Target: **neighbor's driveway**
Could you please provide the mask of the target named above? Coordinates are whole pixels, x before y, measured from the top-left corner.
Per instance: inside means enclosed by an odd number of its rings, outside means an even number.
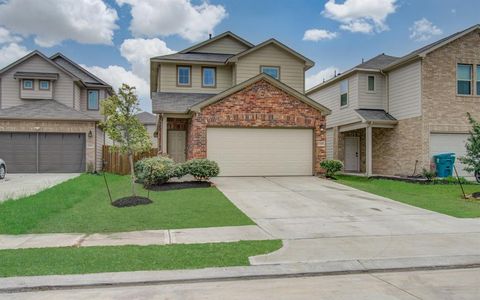
[[[271,254],[252,258],[251,262],[256,264],[308,262],[320,262],[338,260],[410,258],[465,256],[480,255],[480,219],[459,219],[407,205],[332,182],[314,177],[241,177],[239,178],[218,178],[214,180],[220,190],[236,205],[257,223],[261,228],[274,237],[284,239],[284,248]]]
[[[69,173],[71,174],[8,174],[4,180],[0,180],[0,202],[10,199],[16,199],[28,195],[34,194],[40,191],[58,184],[69,179],[79,176],[78,174]]]

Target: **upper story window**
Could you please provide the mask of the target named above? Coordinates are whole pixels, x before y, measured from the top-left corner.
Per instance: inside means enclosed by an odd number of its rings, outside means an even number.
[[[177,66],[177,85],[180,86],[191,86],[191,66]]]
[[[87,109],[90,110],[99,110],[99,91],[97,90],[88,90],[87,93]]]
[[[278,80],[280,79],[280,67],[272,66],[261,66],[261,73],[265,73],[265,74],[269,75]]]
[[[340,82],[340,106],[342,107],[348,105],[348,80],[344,80]]]
[[[212,87],[212,88],[216,87],[216,68],[214,67],[203,67],[202,70],[202,87]]]
[[[476,68],[476,94],[480,96],[480,65],[477,65]]]
[[[471,95],[472,93],[472,65],[466,64],[458,64],[457,67],[457,94],[460,95]]]
[[[50,90],[50,81],[46,80],[40,80],[39,83],[39,89],[42,90]]]
[[[367,79],[368,83],[367,85],[368,85],[367,87],[368,91],[372,92],[375,91],[375,76],[371,75],[369,75]]]
[[[28,79],[23,79],[22,82],[22,88],[25,90],[33,90],[34,88],[34,80]]]

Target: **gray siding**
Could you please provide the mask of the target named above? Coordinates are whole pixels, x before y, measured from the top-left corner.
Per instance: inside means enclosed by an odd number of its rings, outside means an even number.
[[[96,143],[95,147],[96,147],[95,151],[96,155],[96,170],[102,170],[102,157],[103,147],[105,139],[105,134],[102,130],[97,127],[96,128]]]
[[[378,73],[358,73],[359,98],[359,108],[366,109],[386,109],[386,82],[384,76]],[[375,76],[375,91],[368,91],[368,76]]]
[[[333,129],[327,129],[326,134],[326,158],[329,159],[333,159],[334,155],[333,156],[334,150],[334,144],[333,146],[334,140],[334,133]]]
[[[229,36],[220,39],[214,42],[194,50],[192,52],[212,53],[231,54],[235,54],[239,53],[248,49],[244,44],[239,42],[235,39]]]
[[[20,97],[20,86],[19,79],[14,79],[14,73],[19,71],[28,72],[37,72],[58,73],[59,77],[58,80],[54,81],[52,85],[53,93],[53,99],[70,107],[73,107],[73,88],[74,82],[72,78],[68,75],[38,56],[33,56],[28,60],[14,67],[5,73],[2,77],[2,88],[1,90],[2,108],[6,108],[24,104],[35,100],[22,100]]]
[[[394,70],[389,73],[389,98],[388,109],[390,114],[398,120],[421,116],[421,62],[417,61],[401,68]]]
[[[89,90],[85,88],[81,88],[80,91],[80,110],[87,113],[89,115],[96,118],[102,118],[102,116],[100,112],[100,108],[97,112],[97,110],[88,110],[87,107],[87,90]],[[108,96],[106,89],[102,88],[99,88],[99,94],[100,102]]]
[[[340,81],[330,85],[322,89],[309,94],[307,95],[314,100],[332,110],[331,115],[327,116],[327,127],[330,128],[337,126],[359,122],[360,119],[355,111],[358,107],[358,75],[354,74],[346,79],[349,83],[349,102],[348,106],[340,108]]]
[[[82,109],[81,108],[81,88],[76,84],[74,84],[74,91],[73,89],[74,95],[74,108],[78,110]]]
[[[301,60],[275,45],[267,45],[242,57],[240,57],[236,67],[236,84],[243,82],[259,74],[260,72],[260,66],[280,66],[280,81],[303,93],[304,91],[304,67],[305,63]]]

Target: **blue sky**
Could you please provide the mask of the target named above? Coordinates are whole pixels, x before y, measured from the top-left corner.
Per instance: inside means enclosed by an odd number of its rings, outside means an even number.
[[[207,2],[196,0],[109,0],[105,2],[98,0],[83,1],[77,0],[0,0],[0,67],[36,48],[49,55],[60,51],[117,87],[123,80],[138,86],[143,108],[149,111],[148,88],[148,57],[180,50],[207,37],[209,32],[216,34],[229,30],[256,44],[273,37],[293,48],[317,63],[307,74],[309,86],[327,77],[335,70],[343,71],[361,62],[362,58],[368,59],[380,53],[400,56],[442,37],[480,22],[478,15],[480,1],[470,0],[455,1],[447,0],[340,0],[333,1],[293,0],[212,0]],[[305,31],[313,29],[312,36],[320,40],[304,40]],[[57,7],[51,12],[44,8]],[[26,14],[24,7],[30,7]]]

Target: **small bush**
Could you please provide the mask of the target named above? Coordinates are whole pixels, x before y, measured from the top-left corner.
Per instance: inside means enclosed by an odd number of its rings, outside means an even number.
[[[157,185],[167,182],[170,178],[174,177],[175,169],[175,164],[173,160],[165,156],[158,156],[160,157],[146,158],[136,163],[135,168],[136,175],[138,182],[142,183],[146,186]]]
[[[458,181],[457,178],[453,176],[448,176],[450,177],[441,178],[437,178],[433,179],[433,183],[436,184],[459,184],[459,180],[460,182],[460,183],[465,185],[472,184],[476,184],[473,182],[469,181],[465,178],[463,177],[459,177]]]
[[[180,163],[175,165],[174,166],[172,172],[172,177],[180,178],[188,174],[188,170],[185,166],[184,164]]]
[[[206,159],[193,159],[184,163],[183,166],[185,168],[185,172],[195,177],[196,180],[208,180],[213,177],[218,176],[220,170],[218,165],[216,162]]]
[[[430,171],[424,168],[423,168],[422,172],[422,176],[428,180],[428,181],[432,181],[436,176],[436,172],[433,170]]]
[[[325,160],[320,163],[321,168],[323,168],[326,172],[326,177],[329,178],[335,178],[335,174],[340,171],[343,167],[343,163],[341,161],[337,160]]]

